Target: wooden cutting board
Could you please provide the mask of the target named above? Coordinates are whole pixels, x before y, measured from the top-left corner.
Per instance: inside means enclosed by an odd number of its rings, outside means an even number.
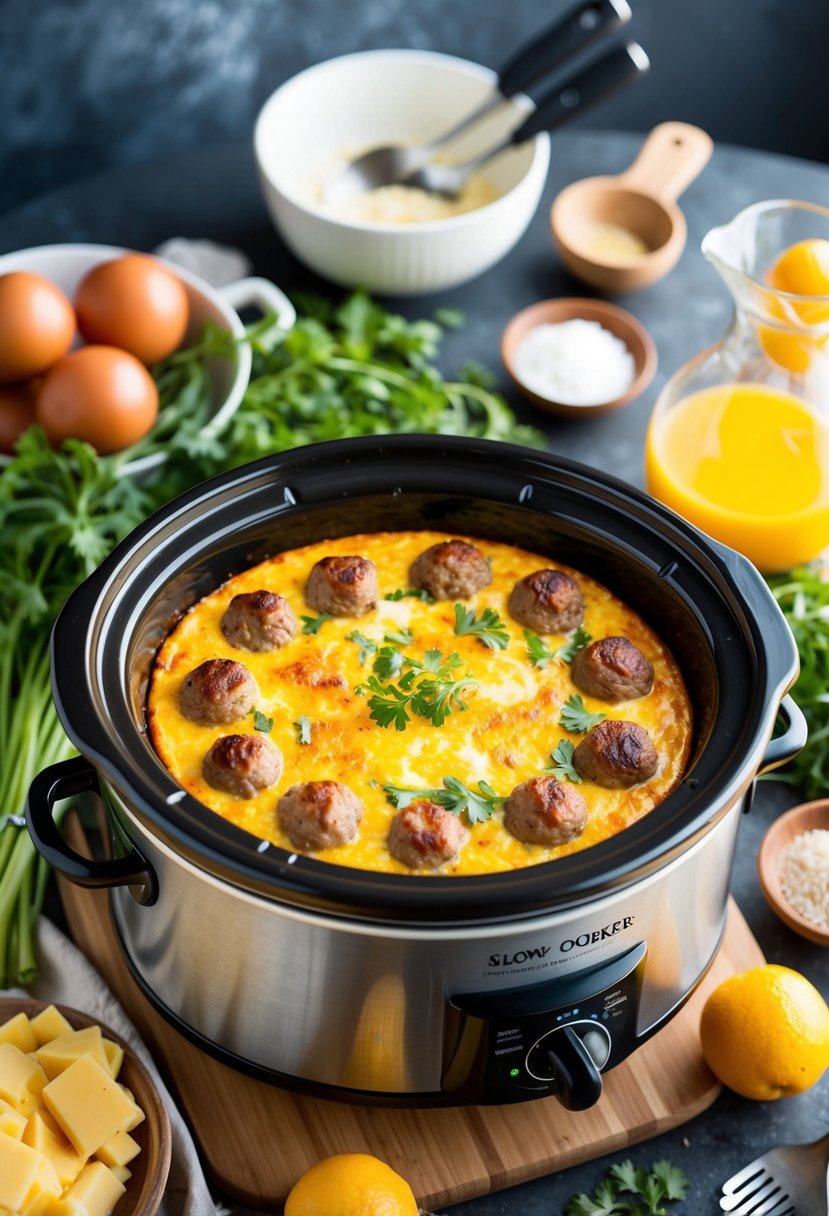
[[[424,1208],[434,1209],[526,1181],[642,1141],[688,1121],[713,1103],[721,1089],[700,1055],[698,1032],[702,1004],[713,987],[728,975],[765,962],[761,951],[736,905],[730,901],[726,937],[711,969],[683,1010],[655,1036],[604,1078],[604,1094],[596,1106],[584,1112],[567,1112],[553,1097],[510,1106],[415,1110],[393,1110],[328,1102],[296,1095],[241,1075],[201,1053],[158,1015],[135,984],[122,957],[111,921],[109,898],[105,891],[84,890],[60,879],[61,896],[73,936],[111,987],[144,1039],[180,1103],[212,1181],[229,1196],[251,1206],[280,1206],[298,1176],[322,1157],[339,1152],[367,1152],[377,1155],[406,1177]],[[85,845],[78,826],[67,819],[67,838],[82,852]]]

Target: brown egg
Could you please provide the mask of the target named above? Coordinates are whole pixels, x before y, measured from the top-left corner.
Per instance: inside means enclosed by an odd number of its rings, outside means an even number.
[[[21,271],[0,275],[0,383],[12,383],[25,380],[44,372],[68,351],[76,331],[75,314],[66,296],[50,281],[38,275]]]
[[[0,453],[11,456],[14,452],[14,445],[19,437],[35,420],[36,386],[33,382],[16,385],[0,385]]]
[[[75,303],[80,331],[87,342],[115,346],[128,351],[146,365],[154,364],[177,349],[185,335],[189,317],[189,301],[182,281],[153,257],[135,253],[95,266],[82,280],[76,292]]]
[[[108,346],[90,345],[71,353],[54,366],[44,379],[37,396],[36,419],[44,429],[50,442],[56,446],[66,438],[73,437],[87,441],[99,454],[113,453],[133,444],[151,429],[158,415],[159,401],[156,385],[144,366],[128,352]]]

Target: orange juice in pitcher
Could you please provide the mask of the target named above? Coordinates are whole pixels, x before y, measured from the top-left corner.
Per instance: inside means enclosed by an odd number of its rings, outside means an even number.
[[[726,338],[685,365],[664,387],[650,420],[645,451],[645,481],[649,492],[707,533],[744,554],[764,572],[780,571],[815,558],[829,546],[829,210],[810,204],[779,201],[751,206],[730,224],[707,234],[702,247],[731,290],[735,300],[735,317]]]

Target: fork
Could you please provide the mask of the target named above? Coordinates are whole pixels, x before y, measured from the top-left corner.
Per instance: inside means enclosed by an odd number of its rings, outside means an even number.
[[[743,1168],[721,1185],[720,1209],[735,1216],[829,1216],[829,1195],[827,1191],[827,1167],[829,1163],[829,1133],[813,1143],[781,1146],[771,1149]]]

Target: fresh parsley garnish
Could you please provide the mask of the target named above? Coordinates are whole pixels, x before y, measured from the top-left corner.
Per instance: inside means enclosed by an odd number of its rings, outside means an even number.
[[[458,816],[465,812],[470,824],[487,821],[495,810],[505,801],[505,797],[497,794],[488,783],[479,780],[476,791],[452,776],[443,778],[442,788],[433,789],[413,789],[388,785],[383,787],[389,801],[396,809],[401,809],[420,799],[426,799],[442,806]]]
[[[407,628],[403,628],[397,631],[386,632],[384,635],[384,640],[389,643],[404,646],[412,644],[413,639],[413,635],[411,630]]]
[[[258,709],[254,708],[250,711],[253,718],[254,728],[257,732],[270,733],[273,727],[274,721],[273,717],[268,717]]]
[[[499,614],[493,608],[485,608],[478,617],[473,609],[466,609],[462,603],[456,603],[454,607],[455,617],[454,632],[456,636],[473,636],[490,649],[504,650],[509,642],[509,635]]]
[[[411,588],[407,589],[398,589],[383,596],[385,601],[399,601],[408,598],[414,598],[422,601],[426,603],[435,603],[434,597],[427,591],[421,588]]]
[[[454,679],[454,672],[464,663],[455,652],[444,658],[439,650],[427,651],[423,661],[407,657],[402,661],[409,668],[397,683],[384,682],[376,675],[370,676],[363,690],[372,692],[368,702],[371,719],[385,728],[393,726],[399,731],[405,730],[412,714],[423,718],[439,728],[453,711],[464,711],[468,706],[461,696],[463,690],[477,687],[477,681],[469,677]]]
[[[586,647],[592,641],[592,636],[584,627],[579,626],[571,638],[554,652],[554,657],[562,660],[563,662],[570,663],[578,651]]]
[[[303,625],[302,633],[308,635],[317,634],[323,625],[328,621],[333,619],[331,615],[323,612],[317,616],[302,615],[301,618]]]
[[[355,643],[359,646],[358,658],[361,665],[363,665],[369,657],[377,652],[377,644],[356,629],[347,635],[347,639]]]
[[[587,709],[581,696],[573,693],[562,706],[559,723],[563,728],[573,733],[584,733],[607,718],[607,714],[600,712],[591,713]]]
[[[527,645],[527,655],[532,666],[542,669],[556,657],[555,653],[549,649],[543,639],[531,629],[523,629],[523,635]]]
[[[543,769],[561,780],[568,780],[577,784],[582,782],[582,778],[572,764],[572,759],[575,748],[570,740],[561,740],[551,754],[552,765]]]
[[[293,724],[297,731],[297,740],[299,744],[307,745],[311,743],[311,721],[307,716],[301,715]]]
[[[605,1177],[594,1190],[592,1197],[582,1193],[574,1196],[567,1204],[564,1216],[667,1216],[668,1209],[662,1206],[663,1201],[684,1200],[689,1182],[683,1171],[664,1160],[653,1163],[649,1171],[635,1167],[632,1161],[626,1160],[612,1166]],[[643,1201],[644,1205],[636,1200],[623,1199],[622,1195],[634,1195]]]
[[[372,667],[373,672],[382,679],[388,680],[396,678],[403,669],[405,661],[403,654],[393,646],[382,646],[373,662]]]

